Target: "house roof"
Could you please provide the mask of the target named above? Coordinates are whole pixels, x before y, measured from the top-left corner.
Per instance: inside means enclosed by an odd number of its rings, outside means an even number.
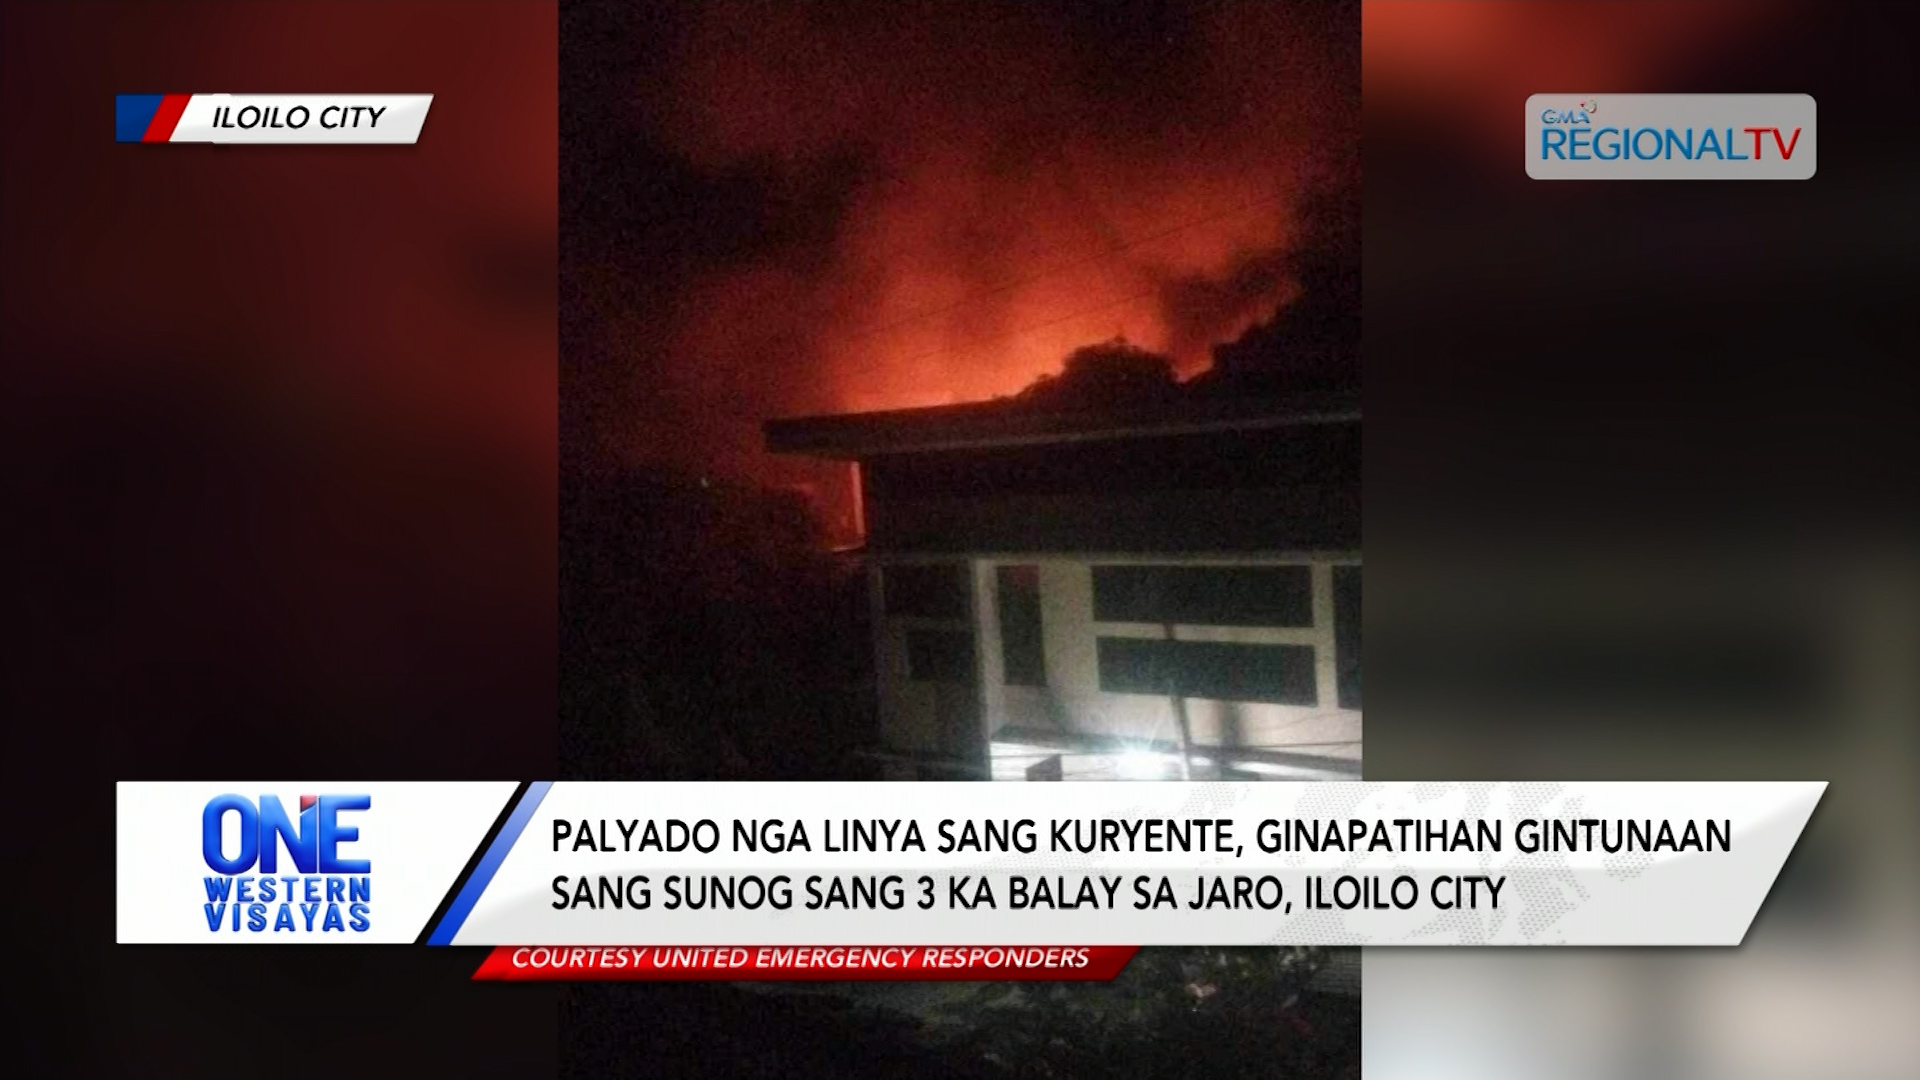
[[[770,452],[855,460],[883,454],[1054,443],[1148,436],[1162,436],[1360,421],[1359,393],[1353,391],[1266,399],[1198,395],[1094,409],[1044,408],[1016,399],[914,409],[771,420],[764,425],[767,447]]]

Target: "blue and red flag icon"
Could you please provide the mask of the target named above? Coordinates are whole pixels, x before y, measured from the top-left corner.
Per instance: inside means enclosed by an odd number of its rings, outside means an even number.
[[[116,94],[116,142],[165,142],[169,141],[192,96],[188,94]]]

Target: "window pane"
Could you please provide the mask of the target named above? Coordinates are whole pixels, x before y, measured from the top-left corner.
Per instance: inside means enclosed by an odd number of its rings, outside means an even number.
[[[1259,567],[1100,566],[1093,568],[1095,617],[1097,621],[1220,626],[1309,627],[1313,624],[1311,569],[1305,566]]]
[[[1333,576],[1335,616],[1336,655],[1338,677],[1338,703],[1340,708],[1361,710],[1361,681],[1362,567],[1335,567]]]
[[[958,563],[896,565],[884,568],[882,577],[885,611],[890,615],[951,619],[967,619],[969,610],[966,566]]]
[[[1317,705],[1314,648],[1306,645],[1262,645],[1101,637],[1097,641],[1100,687],[1108,692],[1166,695],[1176,691],[1185,697],[1304,706]]]
[[[939,630],[911,630],[906,637],[909,677],[912,681],[972,684],[974,677],[974,637],[971,632]]]
[[[1007,685],[1045,687],[1046,680],[1038,567],[1033,565],[997,566],[997,594],[1005,681]]]

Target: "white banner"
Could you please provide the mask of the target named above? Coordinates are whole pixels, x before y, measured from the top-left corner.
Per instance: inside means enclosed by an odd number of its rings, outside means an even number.
[[[118,940],[124,943],[415,942],[429,927],[432,944],[651,945],[1732,945],[1739,944],[1825,788],[1822,782],[1722,783],[531,783],[509,811],[515,783],[283,783],[127,782],[118,789]]]
[[[192,95],[167,141],[231,144],[416,144],[434,98],[429,94],[197,94]]]
[[[535,789],[516,817],[433,939],[457,944],[654,945],[1047,945],[1738,945],[1825,788],[1824,783],[805,783],[559,783]]]

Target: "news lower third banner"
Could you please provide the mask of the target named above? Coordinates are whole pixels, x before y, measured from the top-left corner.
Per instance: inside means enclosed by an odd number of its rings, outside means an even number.
[[[963,978],[1014,967],[1054,978],[1108,978],[1140,945],[1371,945],[1720,946],[1739,945],[1825,789],[1824,782],[1686,783],[616,783],[128,782],[117,785],[117,940],[124,944],[404,943],[502,946],[479,978]]]
[[[120,94],[115,96],[115,141],[135,143],[293,144],[417,144],[432,103],[432,94],[265,94],[175,93],[171,94]]]

